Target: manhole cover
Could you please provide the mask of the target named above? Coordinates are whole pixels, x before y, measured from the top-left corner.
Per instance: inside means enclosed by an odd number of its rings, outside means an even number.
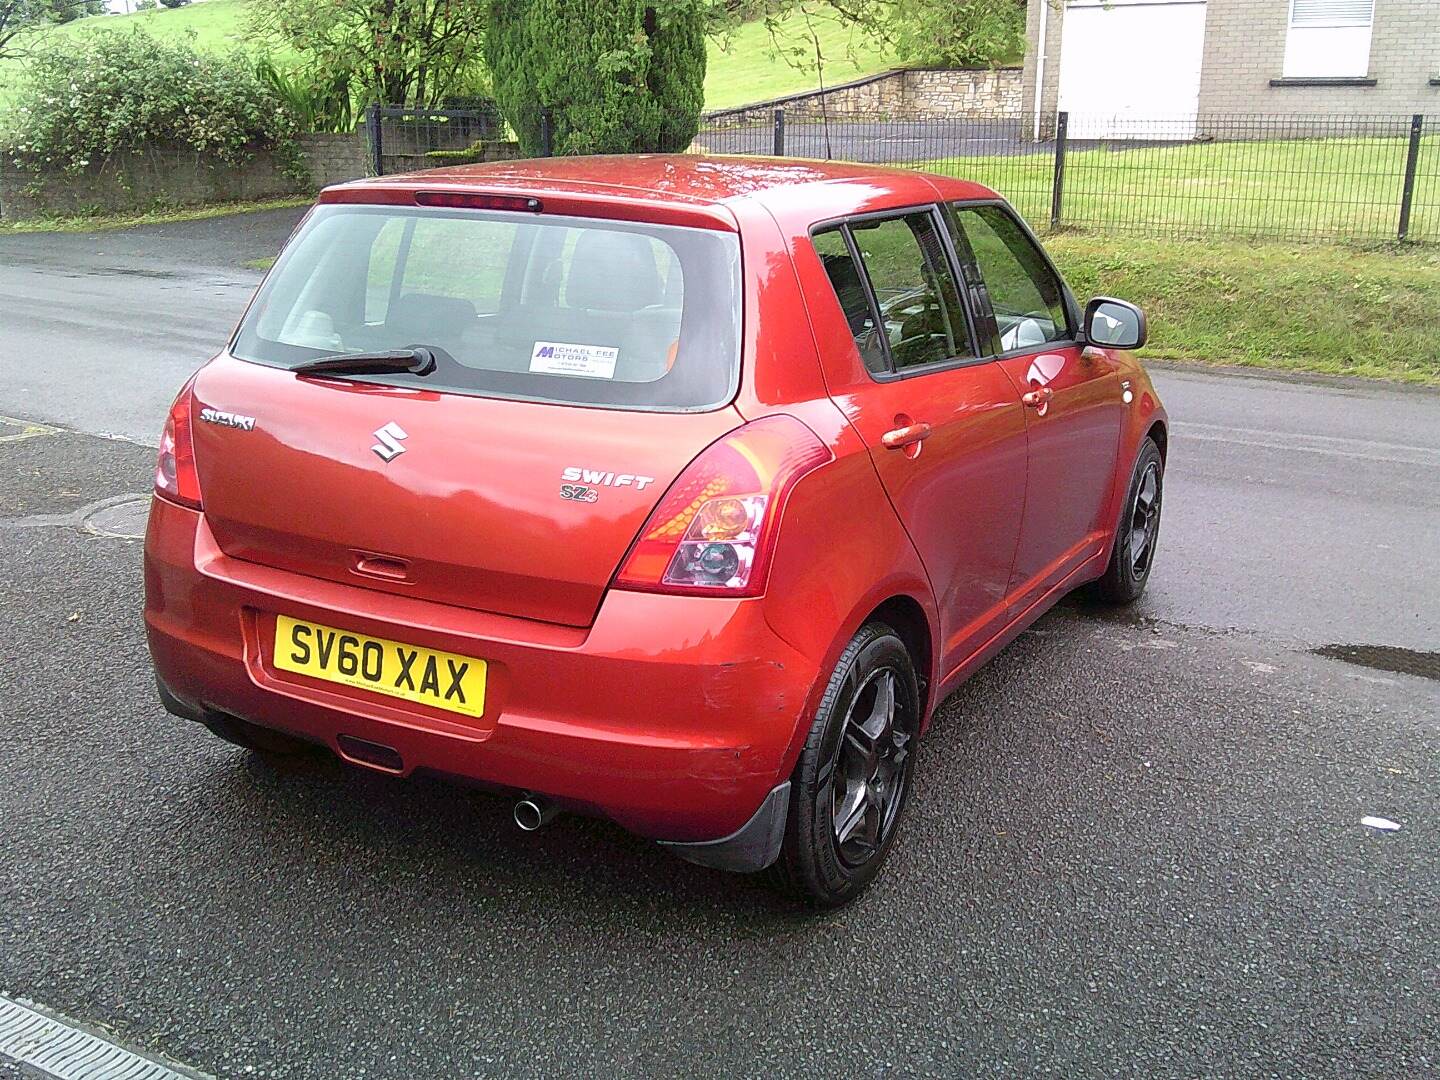
[[[141,539],[145,534],[150,500],[148,496],[135,495],[97,507],[82,518],[82,526],[88,531],[101,536],[130,539]]]
[[[1440,681],[1440,652],[1426,652],[1391,646],[1333,644],[1311,649],[1314,654],[1377,670],[1411,675]]]

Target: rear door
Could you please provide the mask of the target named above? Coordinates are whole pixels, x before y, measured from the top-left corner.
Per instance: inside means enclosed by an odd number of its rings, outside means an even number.
[[[1028,439],[1028,483],[1023,525],[1010,584],[1013,606],[1024,606],[1065,578],[1101,548],[1108,530],[1101,516],[1113,482],[1123,410],[1118,366],[1108,356],[1077,343],[1076,315],[1057,272],[1021,222],[1008,208],[995,204],[957,204],[952,207],[956,244],[978,308],[983,351],[994,358],[1022,396]]]
[[[839,303],[811,303],[831,393],[864,439],[890,499],[919,552],[934,590],[942,626],[942,670],[949,671],[987,641],[1003,620],[1006,591],[1019,534],[1025,491],[1025,429],[1017,392],[1003,370],[978,356],[964,305],[959,300],[942,224],[935,207],[869,216],[815,231],[813,245]]]
[[[571,217],[380,206],[335,206],[318,209],[276,265],[232,343],[232,353],[205,368],[194,383],[195,451],[207,523],[226,555],[292,572],[464,607],[568,625],[588,626],[621,559],[661,495],[696,454],[742,421],[729,402],[737,384],[739,344],[739,244],[734,232]],[[308,375],[293,370],[307,360],[424,345],[438,364],[429,374]]]

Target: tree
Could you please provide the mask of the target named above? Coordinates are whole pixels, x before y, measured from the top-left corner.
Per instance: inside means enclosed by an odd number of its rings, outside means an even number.
[[[258,32],[292,48],[327,77],[348,74],[366,102],[435,108],[457,83],[464,81],[478,53],[485,26],[485,4],[476,0],[271,0],[251,0],[251,20]]]
[[[849,26],[871,49],[877,46],[891,51],[905,64],[943,67],[985,67],[1013,61],[1024,55],[1027,0],[743,0],[736,13],[741,18],[764,18],[778,51],[795,67],[821,72],[825,61],[814,26],[827,21]]]
[[[35,30],[50,25],[68,22],[84,16],[100,14],[103,10],[103,0],[0,0],[0,57],[13,56],[20,52],[25,37]]]
[[[648,3],[637,0],[490,0],[486,55],[499,105],[528,153],[537,153],[541,140],[541,110],[551,111],[554,151],[569,154],[684,150],[698,133],[706,62],[706,34],[717,6],[714,0],[670,0]]]

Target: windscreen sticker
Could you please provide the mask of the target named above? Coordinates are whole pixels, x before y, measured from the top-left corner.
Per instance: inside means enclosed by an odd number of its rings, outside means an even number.
[[[529,368],[530,372],[566,376],[608,379],[613,379],[618,356],[619,348],[580,344],[537,341],[533,347]]]

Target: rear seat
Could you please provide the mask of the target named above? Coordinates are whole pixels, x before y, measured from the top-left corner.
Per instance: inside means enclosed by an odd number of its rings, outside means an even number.
[[[560,296],[550,292],[541,302],[516,305],[490,316],[480,317],[468,301],[424,294],[406,294],[398,300],[388,324],[405,326],[403,337],[443,347],[463,363],[492,370],[526,372],[537,340],[618,348],[615,381],[644,382],[663,378],[673,361],[671,350],[680,333],[681,301],[678,287],[668,290],[660,275],[650,241],[641,235],[601,230],[585,230],[578,236]],[[672,270],[671,278],[678,284],[679,273]]]

